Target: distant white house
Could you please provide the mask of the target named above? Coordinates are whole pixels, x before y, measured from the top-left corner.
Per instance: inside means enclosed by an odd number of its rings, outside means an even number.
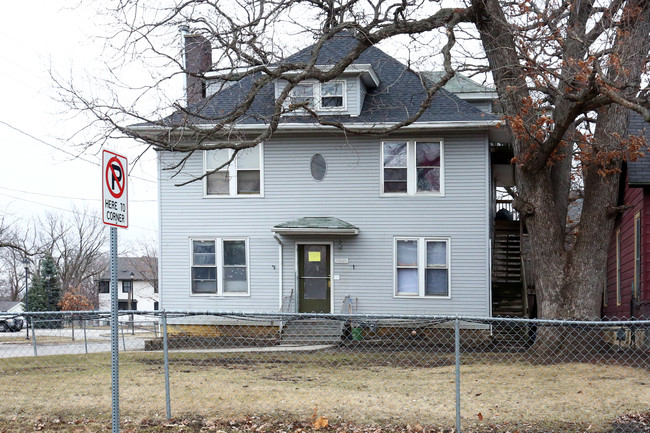
[[[159,309],[159,301],[157,271],[157,259],[153,257],[118,257],[118,310],[154,311]],[[98,281],[99,301],[99,310],[104,311],[110,310],[110,269],[108,269]],[[122,320],[127,320],[126,315]]]
[[[16,313],[20,313],[24,311],[24,305],[22,302],[16,301],[0,301],[0,312]]]

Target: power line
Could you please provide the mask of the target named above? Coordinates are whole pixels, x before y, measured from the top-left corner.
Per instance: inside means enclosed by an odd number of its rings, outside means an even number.
[[[0,186],[0,189],[3,189],[11,191],[29,194],[47,197],[54,198],[58,198],[74,200],[95,201],[95,202],[102,200],[98,198],[89,198],[77,197],[63,196],[51,194],[47,194],[34,192],[17,189]],[[141,200],[129,199],[129,202],[158,202],[154,199]]]
[[[96,166],[102,166],[99,162],[84,158],[80,155],[77,155],[64,149],[52,144],[45,141],[27,132],[0,119],[0,123],[14,130],[19,133],[24,135],[47,146],[64,153],[76,159],[92,164]],[[130,175],[130,177],[144,181],[152,183],[156,183],[156,181],[138,176],[134,175]]]
[[[35,201],[19,197],[14,196],[9,194],[0,192],[0,195],[5,195],[3,196],[9,197],[16,200],[23,201],[39,205],[52,208],[63,211],[82,216],[86,216],[97,220],[101,220],[101,218],[95,215],[90,214],[86,214],[73,210],[64,208]],[[153,229],[149,227],[146,227],[134,225],[129,225],[132,227],[141,229],[146,230],[157,233],[158,231],[157,229]]]
[[[19,128],[12,125],[0,119],[0,123],[24,135],[49,147],[53,148],[77,159],[77,158],[81,160],[92,164],[97,166],[101,166],[98,162],[83,158],[82,156],[73,154],[73,153],[51,144],[29,133],[24,131]]]

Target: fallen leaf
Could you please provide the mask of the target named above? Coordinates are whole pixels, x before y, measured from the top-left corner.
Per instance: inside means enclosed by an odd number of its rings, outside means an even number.
[[[313,424],[313,428],[316,430],[320,430],[318,429],[323,428],[328,427],[329,423],[326,417],[320,416],[315,420]]]

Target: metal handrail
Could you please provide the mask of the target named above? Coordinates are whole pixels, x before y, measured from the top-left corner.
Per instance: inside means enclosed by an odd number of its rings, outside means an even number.
[[[281,312],[286,313],[290,313],[293,311],[290,311],[291,305],[293,300],[294,290],[295,289],[291,289],[291,291],[288,297],[285,296],[283,299],[283,306]],[[287,302],[284,301],[286,300]]]

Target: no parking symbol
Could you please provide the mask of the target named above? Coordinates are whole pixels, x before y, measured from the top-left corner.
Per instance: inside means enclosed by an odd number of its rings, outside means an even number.
[[[128,228],[128,199],[127,177],[128,163],[126,157],[122,156],[110,151],[104,150],[103,153],[102,174],[103,194],[102,198],[103,204],[103,221],[105,224],[123,228]]]

